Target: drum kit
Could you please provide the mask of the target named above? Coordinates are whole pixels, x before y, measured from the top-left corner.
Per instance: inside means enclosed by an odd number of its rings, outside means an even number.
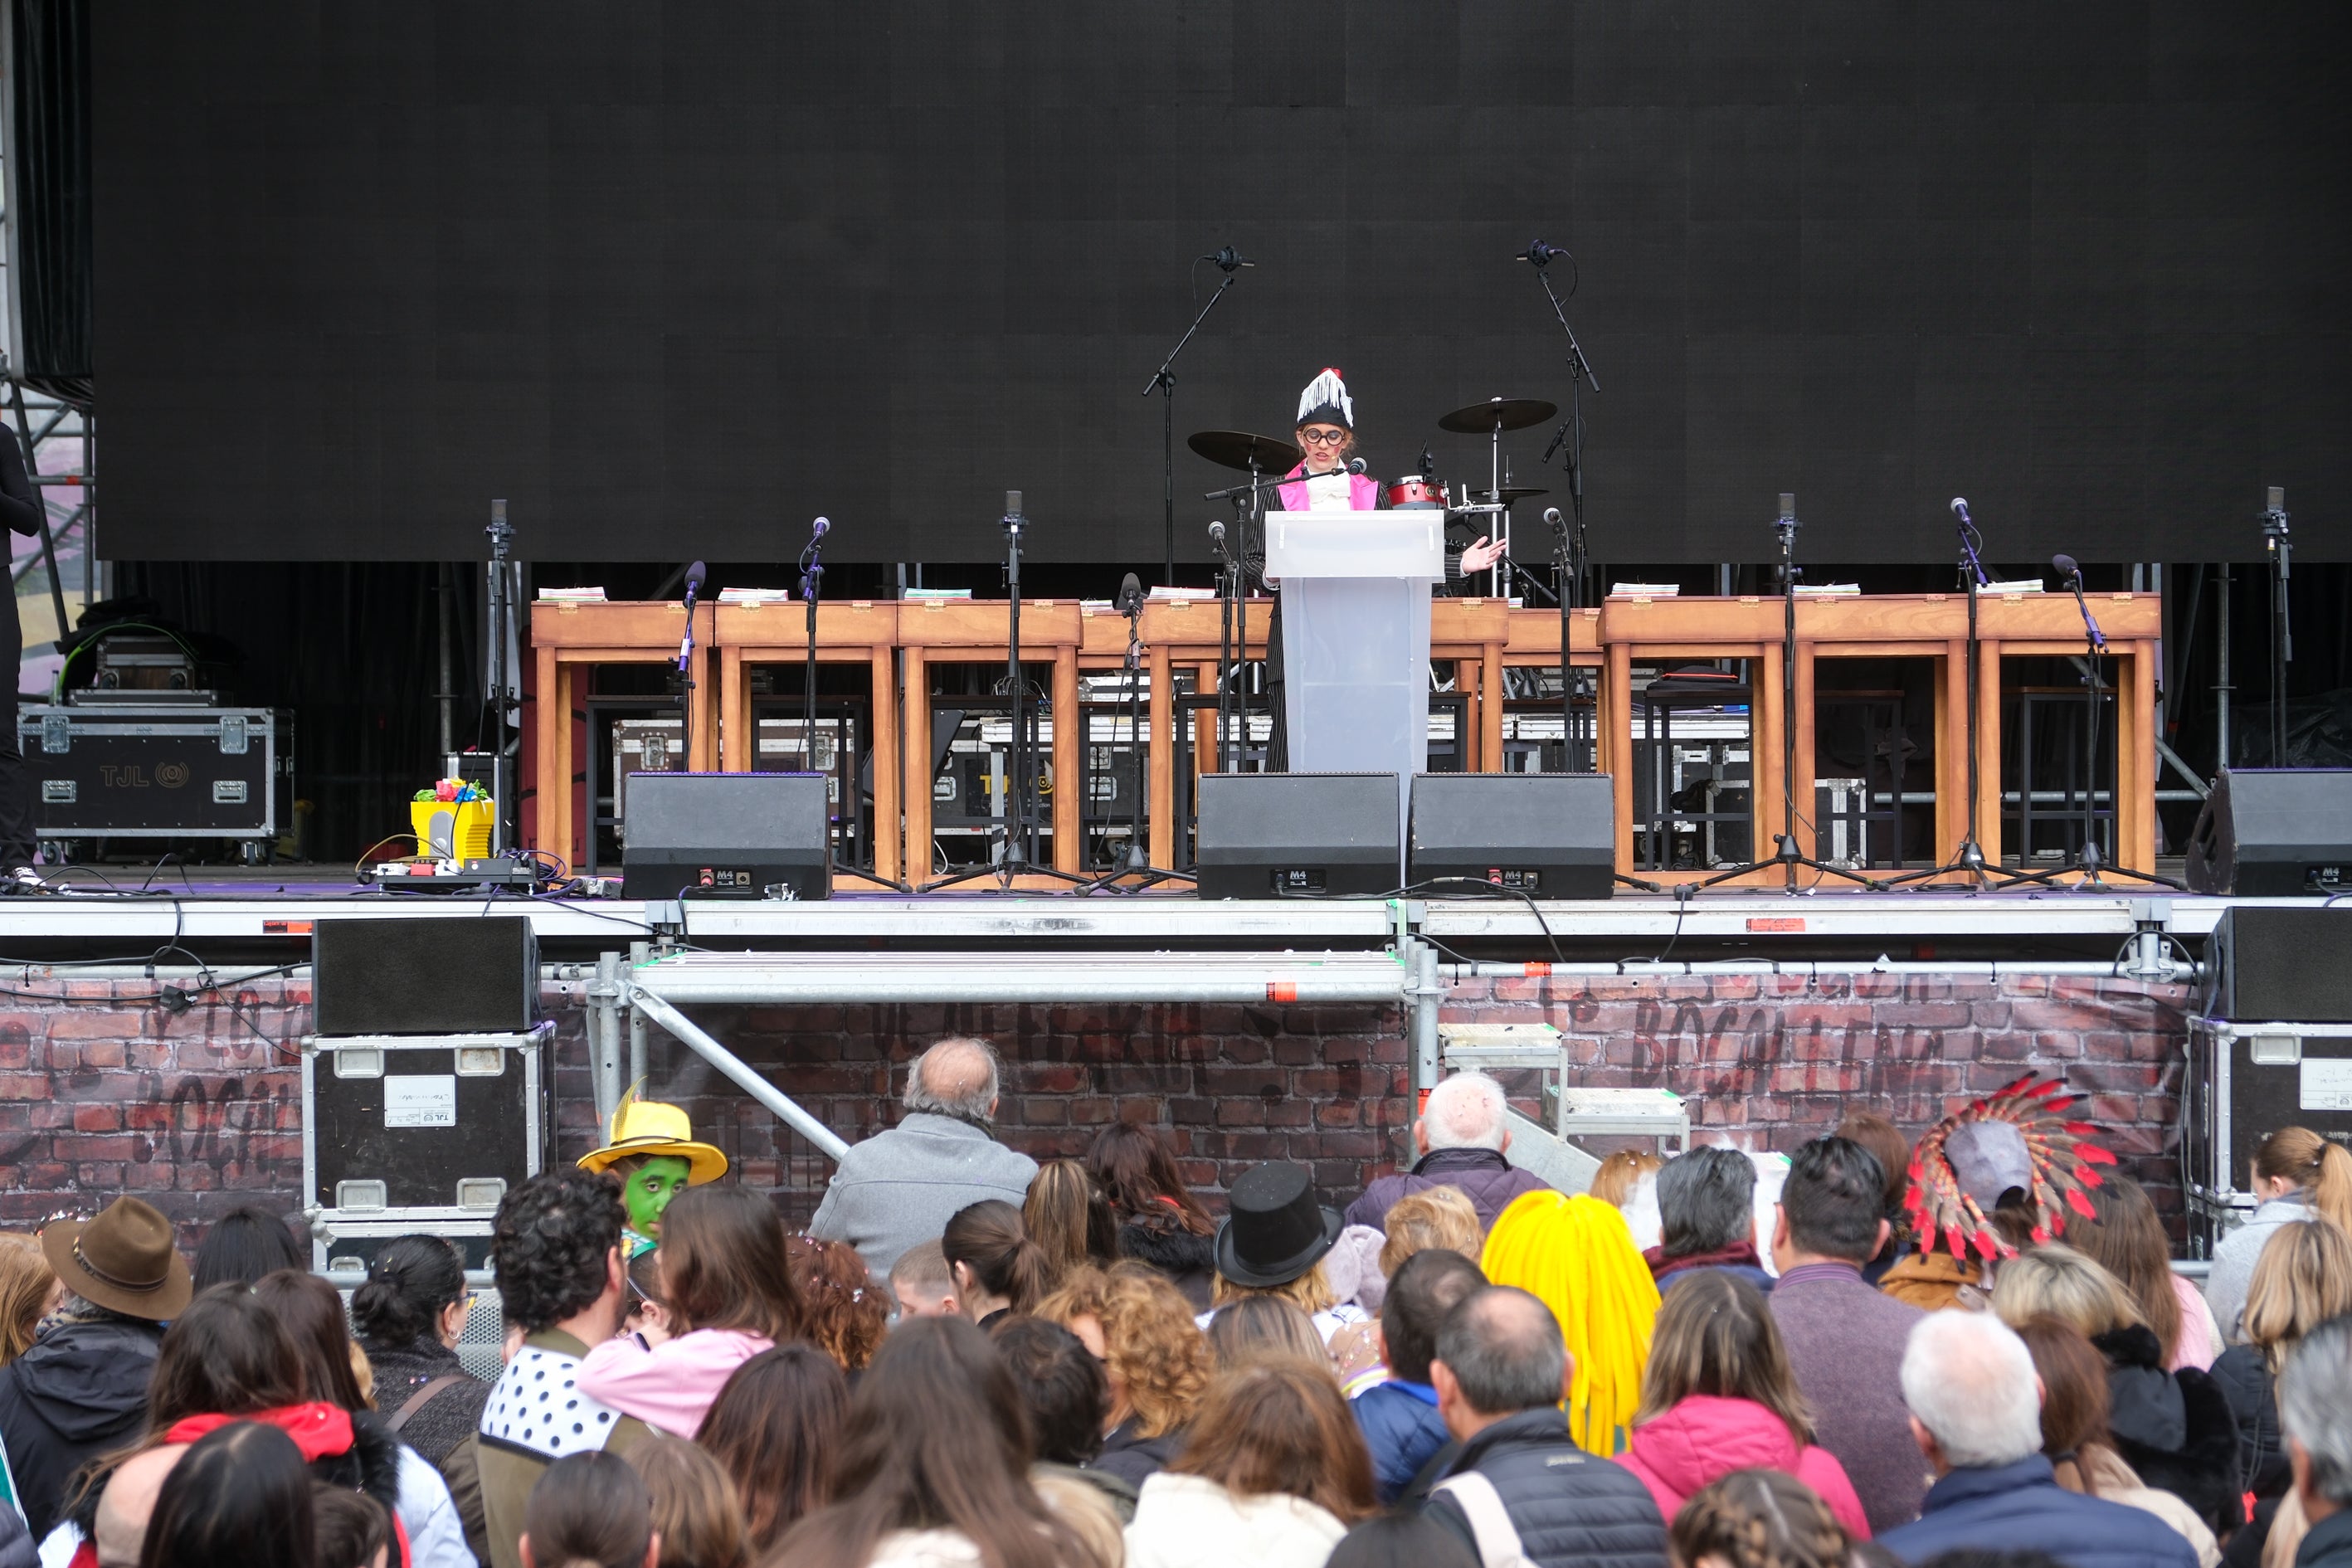
[[[1484,489],[1454,485],[1434,478],[1435,464],[1425,449],[1419,471],[1382,484],[1385,505],[1393,510],[1442,510],[1473,533],[1509,542],[1510,508],[1517,500],[1546,495],[1544,489],[1507,484],[1499,442],[1502,434],[1540,425],[1557,416],[1558,405],[1541,399],[1496,397],[1447,413],[1437,421],[1439,430],[1453,434],[1486,436],[1489,445],[1489,483]],[[1249,483],[1212,493],[1209,499],[1235,500],[1248,516],[1261,492],[1303,461],[1303,449],[1287,440],[1244,432],[1203,430],[1188,437],[1191,450],[1215,464],[1250,474]],[[1495,588],[1499,591],[1501,569],[1498,565]]]

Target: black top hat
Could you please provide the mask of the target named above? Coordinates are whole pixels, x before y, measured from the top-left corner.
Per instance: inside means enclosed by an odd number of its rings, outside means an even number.
[[[1234,1283],[1255,1288],[1276,1288],[1301,1277],[1332,1247],[1343,1226],[1339,1214],[1318,1205],[1306,1167],[1287,1163],[1259,1165],[1242,1173],[1230,1191],[1230,1212],[1215,1237],[1218,1273]]]

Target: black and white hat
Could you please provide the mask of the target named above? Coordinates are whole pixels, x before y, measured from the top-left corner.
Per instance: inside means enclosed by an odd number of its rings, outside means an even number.
[[[1295,426],[1302,427],[1311,423],[1336,424],[1351,432],[1355,429],[1352,415],[1352,401],[1338,369],[1326,367],[1302,392]]]

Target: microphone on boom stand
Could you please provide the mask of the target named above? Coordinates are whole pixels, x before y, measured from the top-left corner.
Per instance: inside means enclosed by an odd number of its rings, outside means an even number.
[[[2108,645],[2087,605],[2081,569],[2072,556],[2062,553],[2052,557],[2052,568],[2063,578],[2069,582],[2085,626],[2092,649],[2103,653]]]
[[[703,561],[696,561],[688,568],[685,577],[684,606],[687,623],[677,661],[677,668],[683,675],[688,669],[693,644],[692,619],[699,592],[706,579],[707,568]]]
[[[680,711],[680,769],[686,772],[693,771],[691,736],[694,700],[694,683],[691,663],[694,643],[694,616],[698,598],[707,575],[706,563],[697,560],[688,566],[685,578],[684,626],[675,670],[683,684],[683,700]]]

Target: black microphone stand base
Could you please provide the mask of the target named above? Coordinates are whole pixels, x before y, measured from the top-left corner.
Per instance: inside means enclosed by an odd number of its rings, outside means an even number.
[[[1909,888],[1918,891],[1948,891],[1956,885],[1944,879],[1965,877],[1967,881],[1957,885],[1968,891],[1987,891],[1998,886],[1995,868],[1971,834],[1958,844],[1951,859],[1943,864],[1884,879],[1883,885],[1889,889]]]
[[[1754,872],[1776,867],[1784,868],[1784,885],[1780,890],[1791,894],[1812,890],[1798,887],[1796,874],[1800,868],[1812,870],[1820,876],[1841,878],[1874,891],[1886,889],[1886,882],[1853,869],[1803,856],[1792,833],[1774,834],[1775,853],[1768,858],[1728,868],[1693,883],[1678,885],[1675,890],[1679,898],[1690,896],[1684,889],[1695,892],[1710,889]]]
[[[2073,890],[2109,890],[2107,877],[2124,878],[2137,883],[2160,886],[2185,892],[2189,889],[2183,881],[2158,874],[2105,863],[2095,842],[2085,844],[2072,865],[2038,871],[2016,870],[1994,884],[1994,891],[2027,885],[2053,887]],[[2061,880],[2070,876],[2077,879],[2071,882]]]

